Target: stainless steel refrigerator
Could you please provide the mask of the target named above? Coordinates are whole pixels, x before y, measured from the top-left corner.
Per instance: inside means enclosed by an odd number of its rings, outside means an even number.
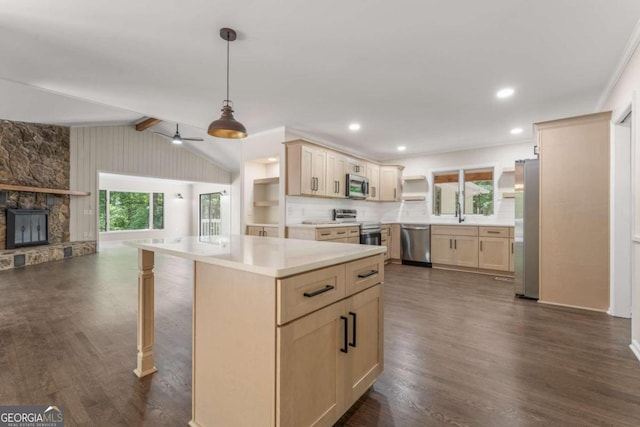
[[[515,229],[514,244],[515,266],[515,294],[524,298],[539,299],[539,159],[529,159],[516,161],[515,166]]]

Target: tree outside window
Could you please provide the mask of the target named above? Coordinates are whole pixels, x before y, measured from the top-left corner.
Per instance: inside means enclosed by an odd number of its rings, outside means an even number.
[[[98,206],[99,214],[99,228],[100,232],[116,231],[122,231],[154,229],[164,229],[164,193],[131,192],[100,190]]]

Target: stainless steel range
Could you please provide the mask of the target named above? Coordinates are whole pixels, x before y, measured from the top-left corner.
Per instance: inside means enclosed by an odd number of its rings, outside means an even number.
[[[357,216],[357,211],[354,209],[334,209],[333,216],[333,220],[345,223],[350,223],[350,222],[359,224],[360,228],[360,244],[381,245],[381,222],[377,221],[363,222],[359,222],[356,220]]]

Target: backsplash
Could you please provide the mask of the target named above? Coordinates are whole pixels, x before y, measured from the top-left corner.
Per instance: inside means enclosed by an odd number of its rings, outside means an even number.
[[[458,223],[458,218],[451,215],[434,216],[430,212],[431,206],[427,201],[395,202],[388,202],[380,203],[346,199],[333,199],[287,196],[286,201],[286,225],[298,224],[305,220],[332,220],[333,209],[357,209],[357,221],[413,222],[440,223]],[[513,225],[514,218],[515,199],[504,198],[496,200],[494,215],[466,215],[464,224],[496,224]]]

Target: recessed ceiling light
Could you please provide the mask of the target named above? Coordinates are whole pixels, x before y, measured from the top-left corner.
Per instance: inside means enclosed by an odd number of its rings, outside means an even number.
[[[513,88],[503,88],[496,93],[496,97],[502,99],[511,97],[514,93],[515,92]]]
[[[521,134],[523,131],[523,129],[518,127],[516,128],[511,129],[510,133],[514,135]]]
[[[397,149],[399,151],[404,151],[406,150],[406,146],[398,146]]]
[[[353,123],[349,124],[349,130],[353,131],[357,131],[361,129],[361,125],[358,123]]]
[[[273,157],[270,157],[266,159],[270,162],[274,162],[277,161],[277,158]]]

